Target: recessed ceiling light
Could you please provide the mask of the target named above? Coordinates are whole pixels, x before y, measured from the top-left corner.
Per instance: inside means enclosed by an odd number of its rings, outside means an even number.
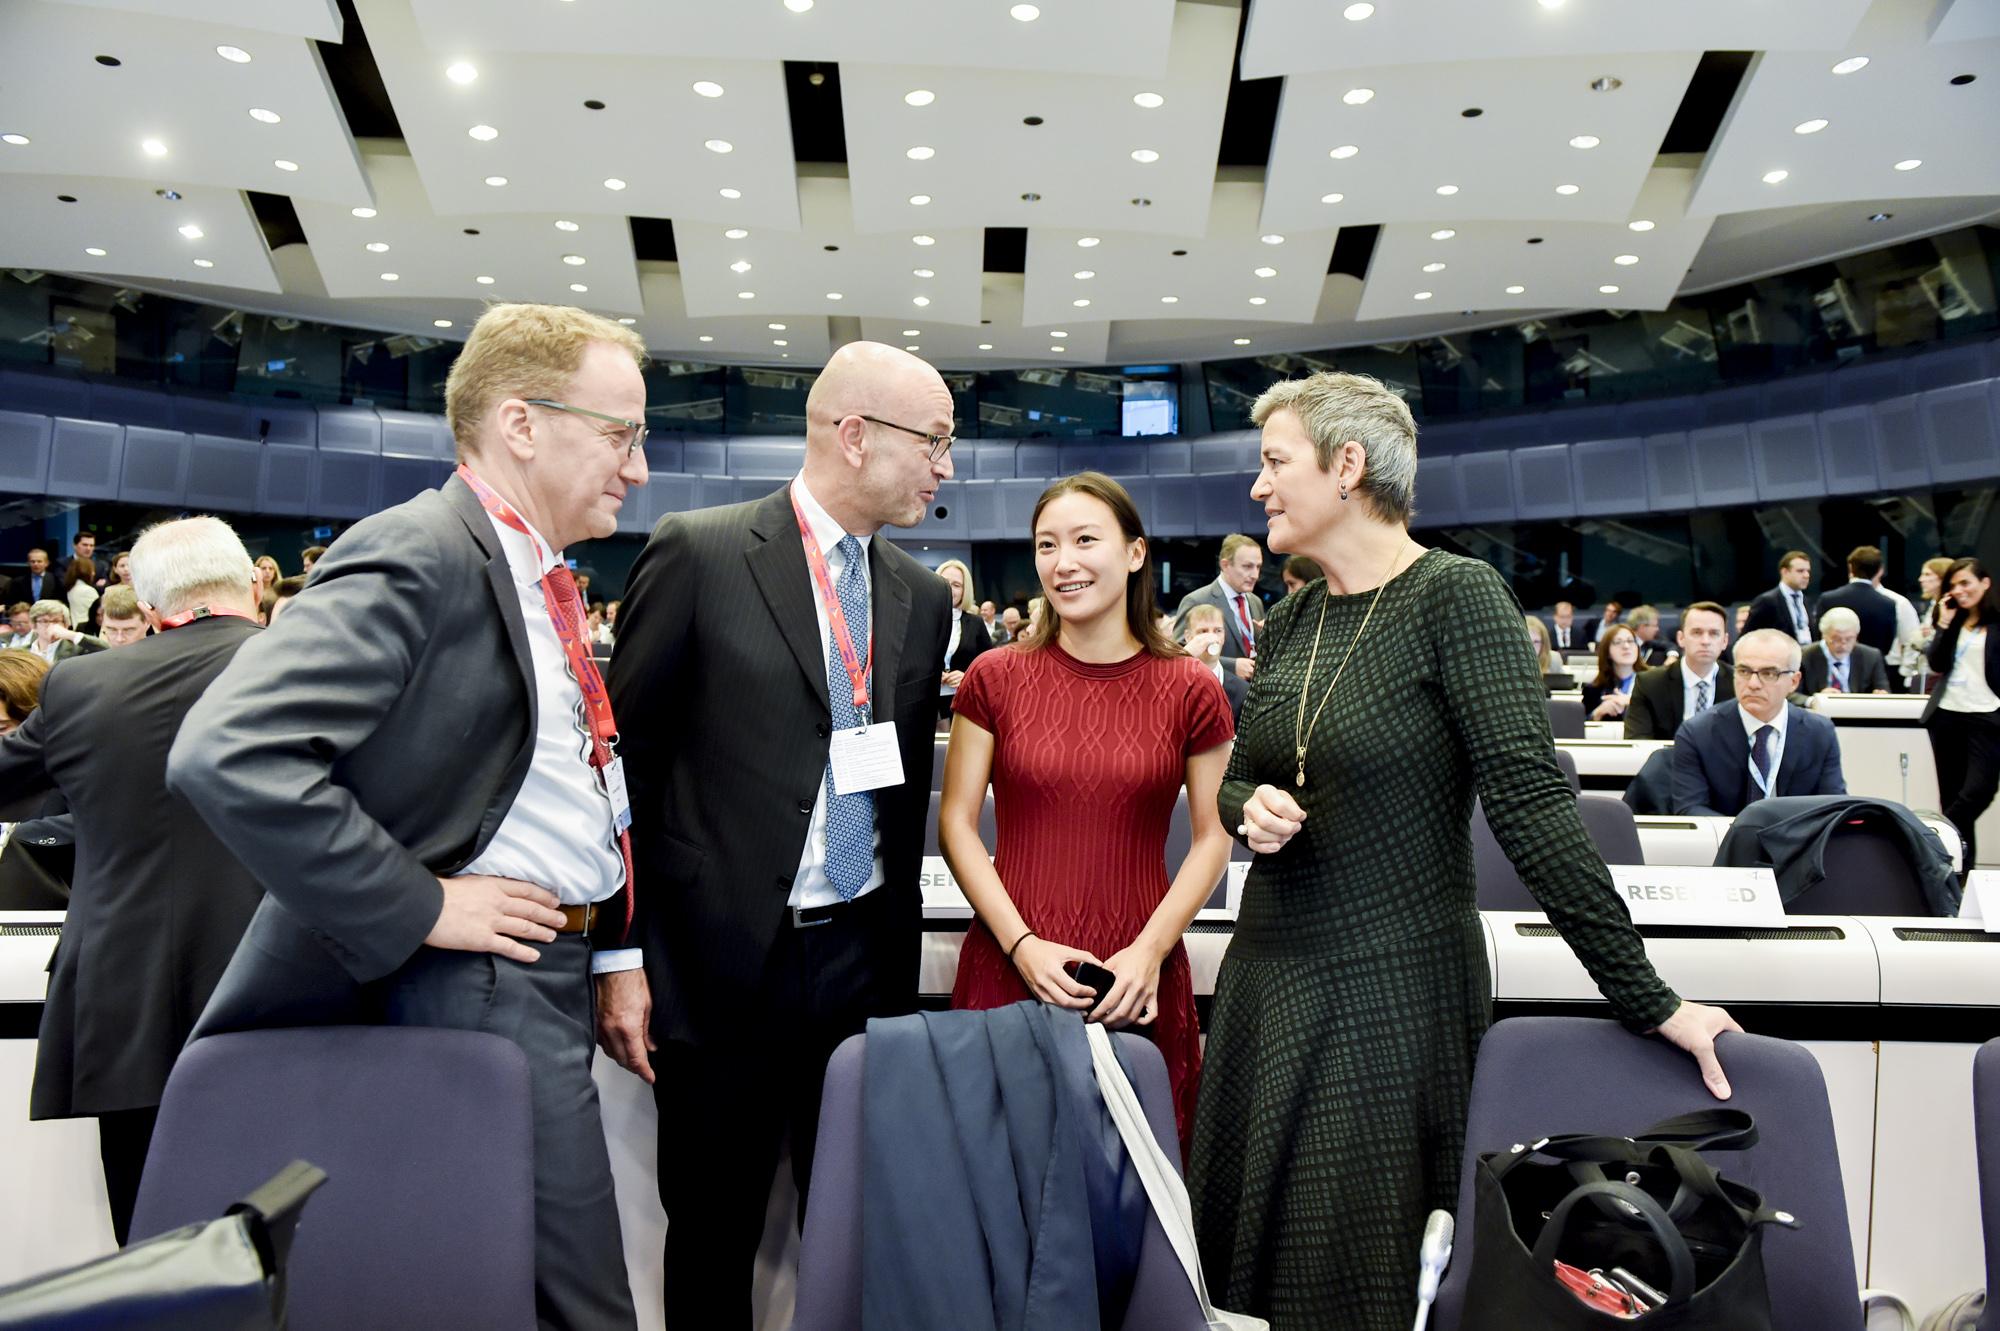
[[[927,296],[919,295],[912,298],[912,304],[920,308],[926,307],[930,304],[930,300]]]
[[[1275,233],[1268,233],[1260,236],[1261,243],[1272,246],[1284,244],[1285,236]]]
[[[1598,287],[1598,293],[1607,295],[1616,294],[1620,291],[1620,287],[1614,284],[1605,284]]]
[[[1167,295],[1160,298],[1161,303],[1169,304],[1178,303],[1179,297],[1175,295]]]
[[[585,256],[574,254],[566,254],[562,256],[562,262],[567,265],[574,266],[583,266],[587,261]]]
[[[179,234],[190,240],[202,239],[205,233],[200,226],[192,223],[178,227]]]
[[[1894,169],[1898,171],[1908,171],[1916,169],[1922,165],[1922,159],[1911,158],[1899,161],[1894,164]]]
[[[1260,306],[1267,303],[1267,298],[1260,296],[1250,297],[1248,302],[1254,306]]]
[[[1165,97],[1155,92],[1141,92],[1134,95],[1132,100],[1138,106],[1145,109],[1156,109],[1163,105]]]
[[[478,69],[469,62],[459,61],[448,66],[445,72],[446,77],[454,83],[462,86],[472,84],[478,77]]]
[[[827,292],[825,298],[830,301],[838,301],[843,299],[843,293],[835,291],[831,292]]]
[[[94,257],[105,257],[107,253],[105,249],[93,246],[91,247],[86,247],[84,252],[89,256]]]
[[[380,273],[380,280],[387,282],[394,282],[399,280],[399,274],[392,272]]]
[[[1089,280],[1095,277],[1095,271],[1086,269],[1084,270],[1079,270],[1073,273],[1073,278],[1077,280]]]
[[[788,339],[776,338],[772,340],[773,345],[779,347],[784,347],[789,345]]]
[[[1094,236],[1085,236],[1079,238],[1076,242],[1077,246],[1083,248],[1089,248],[1097,246],[1100,242],[1099,238]]]
[[[17,133],[0,134],[0,141],[15,146],[27,146],[32,142],[28,136]]]
[[[1066,347],[1061,345],[1052,345],[1049,350],[1053,353],[1062,353],[1066,351]]]
[[[1525,287],[1517,284],[1505,288],[1506,293],[1512,295],[1519,295],[1525,293]]]
[[[1081,308],[1088,307],[1092,302],[1086,298],[1079,298],[1072,301],[1073,307]]]
[[[252,60],[251,54],[239,47],[231,45],[218,45],[215,49],[216,53],[223,58],[234,63],[248,63]]]
[[[740,291],[736,293],[738,299],[745,300],[750,300],[755,298],[755,293],[751,291]]]
[[[903,329],[901,335],[907,338],[916,338],[922,335],[920,329]]]
[[[1777,184],[1788,178],[1789,172],[1784,169],[1775,169],[1765,173],[1762,177],[1763,182],[1769,184]]]
[[[248,113],[251,117],[261,123],[270,124],[280,123],[282,118],[278,113],[264,108],[259,107],[250,109]]]
[[[1565,2],[1565,0],[1539,0],[1541,7],[1551,10],[1560,8]]]
[[[580,283],[570,283],[569,290],[575,293],[582,294],[588,292],[589,288],[586,284]]]
[[[1572,137],[1568,142],[1571,147],[1585,150],[1592,149],[1600,145],[1601,141],[1597,136],[1585,134]]]
[[[636,324],[636,319],[629,316],[619,317],[618,322],[622,325],[631,326]]]
[[[1865,56],[1854,56],[1842,60],[1834,64],[1831,68],[1831,72],[1837,75],[1844,75],[1859,71],[1869,63],[1869,58]]]
[[[908,344],[903,348],[909,352],[916,352],[920,350],[920,346],[916,344]]]
[[[627,182],[620,178],[612,177],[603,181],[604,187],[613,191],[621,191],[627,188]],[[724,190],[724,197],[730,197],[729,192]]]
[[[1373,89],[1363,88],[1355,88],[1347,91],[1343,96],[1343,102],[1349,105],[1362,105],[1372,100],[1375,95]]]
[[[767,323],[767,330],[781,332],[787,330],[787,324],[780,322],[771,322]]]
[[[1593,92],[1610,92],[1622,87],[1622,80],[1614,76],[1601,76],[1592,80],[1588,86]]]
[[[904,101],[912,107],[920,107],[927,106],[933,103],[936,95],[929,89],[915,89],[905,94]]]
[[[745,228],[730,228],[724,232],[726,238],[734,240],[739,240],[747,238],[749,233]]]
[[[1459,192],[1459,187],[1454,184],[1445,184],[1436,187],[1435,193],[1441,196],[1452,196]]]
[[[1142,148],[1132,151],[1130,155],[1133,160],[1145,164],[1149,164],[1158,160],[1160,155],[1156,150]]]
[[[1816,133],[1826,128],[1829,122],[1823,118],[1814,118],[1803,121],[1794,126],[1794,133],[1800,135],[1807,135]]]
[[[1251,344],[1251,339],[1246,337],[1233,338],[1233,345],[1240,346],[1246,346]]]
[[[1349,21],[1362,21],[1374,14],[1375,6],[1370,3],[1355,3],[1347,6],[1343,11],[1343,17]]]
[[[1430,290],[1415,292],[1412,299],[1423,301],[1431,299],[1434,295]]]
[[[1065,330],[1051,330],[1049,335],[1052,340],[1065,340],[1071,335]]]
[[[1337,146],[1329,151],[1329,157],[1338,160],[1344,160],[1355,156],[1359,151],[1357,145],[1348,144]]]
[[[739,200],[742,196],[740,190],[732,187],[723,187],[718,192],[720,197],[726,200]],[[611,188],[624,189],[623,181]]]
[[[497,138],[499,132],[495,127],[484,124],[479,124],[471,127],[467,130],[468,135],[478,141],[485,142],[491,141]]]
[[[367,243],[365,247],[369,252],[378,253],[387,252],[389,245],[383,242],[376,241]]]
[[[911,237],[912,243],[922,247],[927,247],[935,244],[935,238],[926,234],[918,234]]]
[[[163,141],[151,138],[142,141],[141,146],[143,152],[147,155],[153,157],[162,157],[167,155],[168,150]]]
[[[1260,278],[1269,278],[1277,276],[1277,271],[1274,267],[1265,266],[1254,269],[1254,275]]]
[[[814,0],[784,0],[785,7],[790,11],[796,14],[802,14],[813,8]],[[710,337],[702,340],[712,340]]]
[[[1648,232],[1655,228],[1655,223],[1649,220],[1640,219],[1628,222],[1628,229],[1637,232]]]
[[[1039,18],[1041,11],[1036,5],[1023,3],[1012,6],[1009,11],[1010,16],[1020,22],[1032,22]]]
[[[1556,187],[1555,193],[1565,196],[1570,196],[1578,193],[1580,187],[1574,184],[1563,184]]]
[[[910,195],[909,202],[913,206],[928,206],[932,201],[932,196],[925,194]]]
[[[1334,192],[1322,196],[1320,201],[1324,204],[1338,204],[1344,200],[1344,194],[1338,192]]]
[[[1614,263],[1623,266],[1631,266],[1639,263],[1639,256],[1630,254],[1622,254],[1614,257]]]
[[[733,143],[720,139],[710,139],[705,141],[704,145],[709,151],[719,154],[725,154],[733,152]]]
[[[580,229],[579,224],[571,220],[565,219],[557,219],[554,224],[557,229],[566,232],[575,232]]]
[[[700,335],[698,339],[700,342],[707,343],[713,342],[714,339],[712,335]],[[809,7],[811,0],[805,0]]]
[[[704,98],[718,98],[724,95],[724,88],[720,84],[707,80],[696,81],[691,86],[693,91]]]
[[[200,268],[209,269],[214,267],[214,261],[203,258],[198,258],[193,261],[195,266]]]
[[[912,270],[913,275],[919,278],[928,279],[935,276],[934,271],[928,268],[917,268]]]
[[[1431,233],[1430,238],[1434,240],[1447,240],[1453,238],[1457,234],[1455,230],[1450,228],[1442,228]]]
[[[747,261],[739,260],[732,263],[730,266],[731,271],[740,274],[751,270],[752,265]]]
[[[349,210],[352,216],[363,219],[371,219],[377,216],[377,210],[370,207],[356,207]]]
[[[273,165],[278,169],[289,172],[294,172],[300,169],[298,163],[285,159],[274,159]]]
[[[449,319],[434,319],[433,326],[441,329],[453,327],[453,321]]]
[[[1879,223],[1889,220],[1893,217],[1893,213],[1883,212],[1879,212],[1871,215],[1868,219],[1871,223]]]
[[[935,154],[935,150],[928,146],[919,145],[906,149],[906,157],[911,160],[922,161],[931,159]]]
[[[485,275],[479,275],[474,279],[478,284],[485,285],[491,285],[495,283],[495,279],[491,276]]]
[[[1422,271],[1426,273],[1432,273],[1443,271],[1447,265],[1439,261],[1434,261],[1423,265]]]
[[[979,350],[986,351],[991,351],[993,348],[993,344],[987,343],[977,344]]]
[[[505,187],[509,182],[508,176],[500,175],[490,175],[483,180],[485,184],[492,187]]]

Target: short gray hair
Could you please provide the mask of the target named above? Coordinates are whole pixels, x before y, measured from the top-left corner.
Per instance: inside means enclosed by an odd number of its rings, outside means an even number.
[[[51,618],[58,618],[65,627],[71,626],[72,622],[70,609],[66,603],[60,600],[46,598],[34,602],[30,608],[31,622]]]
[[[140,600],[164,616],[182,613],[213,595],[245,596],[255,575],[252,563],[239,537],[226,522],[208,515],[159,523],[144,531],[130,551],[133,587]]]
[[[1822,634],[1832,631],[1851,632],[1859,632],[1861,626],[1859,616],[1853,609],[1842,606],[1827,608],[1820,618],[1819,624]]]
[[[1291,410],[1313,443],[1320,470],[1331,471],[1336,450],[1349,440],[1361,443],[1367,459],[1357,491],[1378,519],[1406,524],[1414,517],[1414,494],[1417,465],[1416,422],[1404,400],[1371,376],[1322,371],[1301,379],[1283,380],[1264,391],[1252,407],[1252,421],[1261,428],[1275,411]]]
[[[1777,629],[1764,628],[1751,631],[1737,641],[1736,652],[1739,660],[1743,647],[1767,645],[1785,649],[1785,659],[1788,663],[1785,668],[1789,671],[1799,671],[1802,661],[1802,645],[1792,635]]]

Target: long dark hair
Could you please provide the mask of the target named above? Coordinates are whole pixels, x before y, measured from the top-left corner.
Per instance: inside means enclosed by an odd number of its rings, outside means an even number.
[[[1964,557],[1954,560],[1945,575],[1940,593],[1940,601],[1951,595],[1950,586],[1952,580],[1959,571],[1967,571],[1976,579],[1991,579],[1986,567],[1977,557]],[[2000,622],[2000,589],[1990,585],[1988,590],[1977,606],[1978,626],[1985,628]],[[1955,613],[1954,625],[1964,625],[1962,608]],[[1953,605],[1958,604],[1953,596]]]
[[[1139,541],[1147,545],[1140,567],[1128,575],[1125,598],[1128,631],[1150,655],[1171,658],[1185,655],[1185,650],[1159,629],[1151,551],[1139,513],[1129,493],[1116,480],[1100,472],[1086,471],[1053,482],[1038,499],[1031,520],[1031,541],[1045,507],[1057,499],[1070,494],[1082,494],[1099,500],[1113,512],[1125,542]],[[1040,631],[1030,637],[1020,650],[1037,651],[1058,637],[1061,621],[1053,601],[1049,602]]]

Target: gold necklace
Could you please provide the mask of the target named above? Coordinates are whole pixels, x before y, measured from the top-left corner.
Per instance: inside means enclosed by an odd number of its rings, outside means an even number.
[[[1295,725],[1296,787],[1302,790],[1305,784],[1305,762],[1309,740],[1348,663],[1366,630],[1388,582],[1393,578],[1405,552],[1404,548],[1399,546],[1370,604],[1360,627],[1335,671],[1327,689],[1308,723],[1305,714],[1311,679],[1316,668],[1317,655],[1323,633],[1325,616],[1331,597],[1330,593],[1324,594],[1312,652],[1302,686],[1298,713]]]

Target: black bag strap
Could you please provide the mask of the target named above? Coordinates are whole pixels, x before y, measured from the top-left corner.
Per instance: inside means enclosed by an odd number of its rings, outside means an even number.
[[[306,1200],[327,1180],[325,1172],[305,1161],[295,1160],[278,1173],[240,1200],[231,1204],[224,1214],[246,1216],[246,1228],[258,1252],[267,1276],[281,1277]]]
[[[1647,1193],[1622,1182],[1591,1183],[1572,1190],[1554,1209],[1543,1226],[1531,1253],[1536,1279],[1549,1279],[1569,1220],[1578,1204],[1587,1200],[1596,1203],[1600,1198],[1612,1204],[1617,1215],[1628,1223],[1635,1220],[1651,1231],[1667,1263],[1670,1275],[1667,1304],[1686,1303],[1696,1291],[1696,1269],[1686,1241],[1663,1210]]]
[[[1557,1134],[1495,1158],[1492,1168],[1498,1179],[1523,1158],[1533,1154],[1582,1163],[1637,1165],[1655,1162],[1654,1148],[1660,1146],[1682,1147],[1688,1150],[1744,1150],[1757,1142],[1755,1122],[1747,1112],[1731,1109],[1698,1110],[1663,1120],[1630,1138],[1600,1134]],[[1574,1171],[1580,1181],[1587,1181],[1588,1171]]]

